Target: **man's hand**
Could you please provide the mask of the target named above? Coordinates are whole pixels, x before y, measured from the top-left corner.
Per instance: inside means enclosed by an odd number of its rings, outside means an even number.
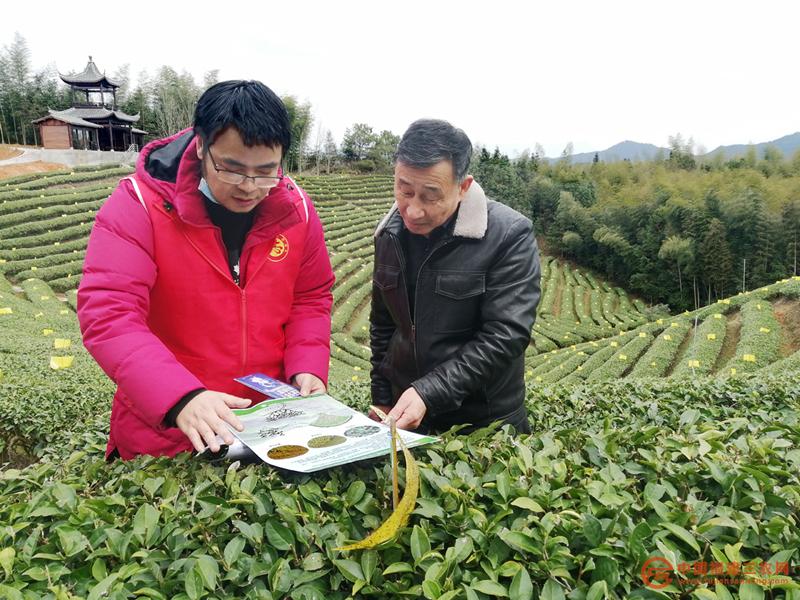
[[[226,424],[226,422],[239,431],[243,431],[243,425],[230,408],[245,408],[251,404],[251,400],[241,398],[224,393],[207,390],[202,392],[189,401],[176,417],[176,425],[190,440],[197,451],[202,451],[206,445],[215,453],[221,450],[215,436],[219,435],[228,446],[234,442],[234,438]]]
[[[388,413],[388,417],[394,417],[396,420],[396,426],[401,429],[412,430],[416,429],[420,424],[427,411],[427,407],[421,397],[413,387],[410,387],[399,397],[396,403]]]
[[[383,417],[379,415],[374,411],[371,408],[367,416],[374,421],[383,422]],[[392,408],[392,406],[388,405],[374,405],[376,408],[384,413],[384,415],[388,415]]]
[[[299,389],[301,396],[307,396],[311,394],[322,393],[326,391],[325,385],[321,379],[310,373],[299,373],[292,378],[292,384]]]

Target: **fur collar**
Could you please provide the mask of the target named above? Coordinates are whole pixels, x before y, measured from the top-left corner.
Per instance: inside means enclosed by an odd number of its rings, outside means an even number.
[[[488,221],[488,212],[487,199],[483,190],[477,182],[473,181],[461,203],[454,227],[453,236],[474,239],[482,239],[486,232]],[[375,238],[389,225],[395,215],[399,226],[401,222],[396,201],[375,229]]]

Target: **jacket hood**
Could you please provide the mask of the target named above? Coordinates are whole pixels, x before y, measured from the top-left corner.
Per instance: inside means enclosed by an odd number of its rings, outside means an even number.
[[[145,145],[140,154],[136,167],[136,175],[138,180],[142,181],[158,192],[165,196],[170,196],[174,193],[178,177],[178,173],[182,159],[186,153],[187,149],[195,150],[195,135],[192,129],[188,128],[166,138],[155,140]],[[199,184],[199,162],[195,156],[196,175]]]
[[[453,231],[453,236],[474,239],[483,239],[488,225],[488,200],[482,187],[474,180],[461,202]],[[376,228],[374,236],[379,236],[384,229],[391,229],[397,233],[402,226],[402,219],[399,214],[397,203],[395,202]]]

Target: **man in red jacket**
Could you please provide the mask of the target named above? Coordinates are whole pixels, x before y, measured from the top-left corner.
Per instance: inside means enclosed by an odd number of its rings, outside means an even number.
[[[260,396],[233,379],[256,371],[294,383],[303,395],[325,390],[328,375],[332,273],[321,224],[309,197],[281,170],[281,161],[291,142],[289,116],[282,102],[269,88],[256,81],[225,81],[209,88],[198,101],[193,128],[147,145],[142,152],[134,176],[123,180],[98,213],[90,238],[78,298],[78,315],[86,348],[118,387],[113,402],[107,455],[128,459],[140,454],[165,455],[207,447],[219,451],[217,436],[232,444],[228,424],[240,430],[242,425],[230,409],[246,407]]]

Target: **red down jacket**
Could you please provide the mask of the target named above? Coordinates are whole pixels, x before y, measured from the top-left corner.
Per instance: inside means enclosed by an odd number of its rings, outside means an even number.
[[[241,253],[240,268],[241,288],[232,279],[220,231],[209,219],[199,187],[200,171],[193,133],[189,130],[151,143],[142,150],[133,181],[124,179],[99,211],[89,241],[78,297],[78,316],[86,348],[118,387],[113,402],[107,454],[116,449],[124,460],[140,454],[171,455],[192,449],[190,441],[178,428],[166,428],[162,422],[170,408],[187,393],[201,387],[258,400],[264,397],[234,381],[237,377],[257,371],[285,380],[300,372],[310,372],[328,382],[332,272],[320,220],[305,192],[287,177],[259,205]]]

